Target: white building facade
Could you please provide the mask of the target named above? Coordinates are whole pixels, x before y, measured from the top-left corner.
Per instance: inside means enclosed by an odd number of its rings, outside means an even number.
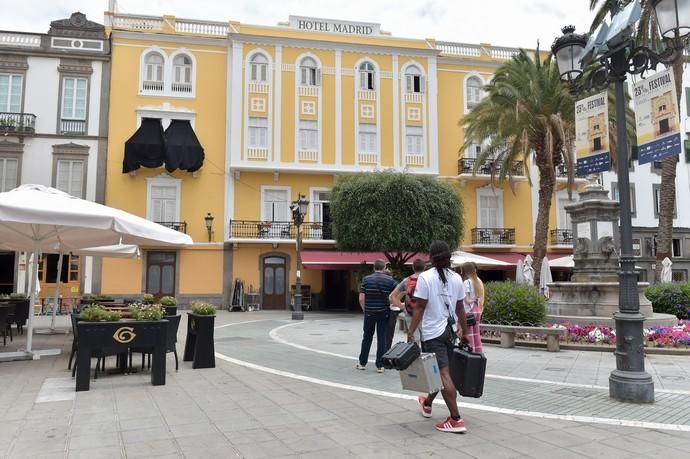
[[[0,32],[0,193],[22,184],[33,183],[52,186],[78,197],[99,202],[104,202],[105,167],[106,163],[108,100],[110,73],[110,45],[102,25],[89,21],[82,13],[73,13],[70,18],[51,22],[48,34]],[[94,272],[94,260],[65,256],[62,279],[65,285],[60,292],[63,298],[74,298],[93,289],[92,281],[99,281],[100,275]],[[26,291],[25,258],[20,254],[3,251],[0,255],[0,292]],[[54,290],[57,273],[57,255],[44,255],[41,261],[39,276],[42,292]]]

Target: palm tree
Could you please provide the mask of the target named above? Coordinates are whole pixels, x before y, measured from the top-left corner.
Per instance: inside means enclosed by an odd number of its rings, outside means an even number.
[[[541,263],[546,253],[550,210],[556,181],[555,168],[564,163],[567,167],[570,182],[572,188],[574,173],[573,145],[574,139],[574,102],[566,87],[561,81],[557,66],[550,55],[544,58],[537,49],[532,56],[522,49],[510,61],[499,67],[490,83],[483,88],[487,96],[466,115],[460,123],[465,129],[465,141],[462,150],[479,141],[487,145],[478,155],[475,165],[475,174],[487,160],[500,165],[499,181],[511,180],[515,161],[523,160],[527,166],[533,154],[539,174],[538,212],[535,227],[534,254],[535,282],[538,286]]]
[[[661,261],[666,257],[671,257],[673,226],[673,217],[675,205],[676,189],[675,185],[677,157],[669,157],[662,161],[659,210],[658,215],[658,233],[657,242],[655,282],[660,281]],[[636,30],[636,43],[658,51],[663,46],[651,0],[641,0],[642,14]],[[597,28],[610,12],[612,5],[610,0],[603,0],[598,8],[600,0],[590,0],[590,10],[597,10],[595,17],[591,26],[592,31]],[[679,53],[677,57],[671,65],[675,79],[678,108],[681,102],[684,60],[683,54]],[[619,4],[622,8],[633,0],[619,0]]]

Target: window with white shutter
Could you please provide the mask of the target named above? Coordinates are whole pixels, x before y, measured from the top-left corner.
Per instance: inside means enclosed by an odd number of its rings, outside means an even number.
[[[406,142],[405,146],[406,150],[406,154],[414,154],[419,155],[423,154],[423,128],[419,126],[406,126]]]
[[[420,69],[416,65],[411,65],[407,67],[405,73],[405,77],[406,83],[405,87],[407,93],[423,93],[424,91],[425,81]]]
[[[251,148],[268,148],[268,119],[260,117],[250,117],[248,121],[248,146]]]
[[[84,160],[57,160],[56,175],[56,188],[75,197],[84,198]]]
[[[358,152],[363,153],[378,153],[377,138],[377,126],[374,124],[365,123],[361,123],[359,126]]]
[[[0,74],[0,112],[10,112],[17,113],[21,112],[22,91],[23,81],[23,76],[14,74]]]
[[[83,78],[64,77],[63,82],[62,107],[62,119],[82,120],[86,120],[87,92],[87,80]]]
[[[303,86],[320,86],[321,72],[316,62],[313,58],[309,57],[304,57],[300,63],[300,84]]]
[[[360,90],[375,90],[375,68],[371,62],[366,61],[362,63],[359,67],[359,74]]]
[[[311,120],[299,120],[299,151],[318,151],[318,125],[317,121]]]
[[[481,208],[479,227],[484,228],[500,228],[503,224],[499,225],[499,214],[498,216],[499,209],[498,196],[493,196],[484,195],[480,197],[480,210]]]
[[[276,188],[264,187],[262,190],[262,212],[261,221],[268,221],[285,222],[289,221],[289,190],[284,188]]]
[[[17,187],[18,177],[18,160],[13,158],[0,158],[0,192],[5,192],[13,189]]]
[[[262,83],[267,81],[268,71],[268,59],[264,55],[260,53],[256,53],[251,59],[250,64],[250,81],[258,83]]]
[[[153,52],[148,54],[145,58],[145,80],[149,82],[163,82],[164,59],[159,53]]]
[[[191,84],[192,80],[192,61],[190,57],[185,55],[179,55],[174,58],[173,65],[173,82],[180,84]]]
[[[467,110],[471,110],[473,108],[481,101],[483,97],[482,82],[477,76],[471,76],[466,81],[466,106]]]
[[[150,210],[150,219],[156,222],[165,222],[170,223],[179,221],[178,210],[178,187],[175,185],[165,186],[167,185],[152,185],[150,188],[150,196],[149,200]]]

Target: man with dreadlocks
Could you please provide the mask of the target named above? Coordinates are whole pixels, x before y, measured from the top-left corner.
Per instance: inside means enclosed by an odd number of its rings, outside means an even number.
[[[411,324],[408,329],[408,341],[412,343],[417,327],[421,325],[422,351],[435,353],[439,367],[443,386],[442,394],[451,415],[444,421],[436,424],[436,429],[446,432],[463,433],[467,430],[458,410],[456,389],[450,375],[449,363],[456,335],[466,342],[468,333],[464,308],[464,300],[465,294],[462,278],[450,268],[451,252],[447,243],[443,241],[433,241],[429,250],[433,268],[419,274],[414,295],[416,303]],[[430,418],[432,414],[432,403],[438,392],[424,396],[420,395],[418,400],[424,417]],[[453,327],[454,323],[460,324],[456,332]]]

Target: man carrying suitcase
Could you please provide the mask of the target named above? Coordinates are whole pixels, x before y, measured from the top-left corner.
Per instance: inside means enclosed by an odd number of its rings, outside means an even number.
[[[396,283],[391,276],[384,272],[385,264],[384,260],[375,260],[374,265],[374,273],[365,277],[360,286],[359,303],[364,313],[363,336],[359,358],[356,368],[362,370],[366,367],[374,333],[376,330],[377,340],[376,366],[379,373],[384,372],[382,357],[387,349],[387,334],[390,309],[388,297],[391,291],[396,287]]]
[[[435,353],[440,371],[443,388],[441,392],[451,415],[444,421],[436,424],[436,429],[445,432],[464,433],[466,428],[458,410],[456,388],[451,378],[449,365],[456,334],[466,343],[468,333],[464,308],[464,299],[465,295],[462,278],[450,268],[451,250],[445,241],[433,241],[429,251],[433,267],[419,275],[414,294],[416,303],[411,324],[408,329],[408,341],[414,341],[416,328],[421,325],[422,343],[422,351]],[[432,404],[437,392],[426,396],[420,395],[418,399],[424,417],[430,418],[432,414]],[[453,327],[454,322],[459,325],[456,333]]]

